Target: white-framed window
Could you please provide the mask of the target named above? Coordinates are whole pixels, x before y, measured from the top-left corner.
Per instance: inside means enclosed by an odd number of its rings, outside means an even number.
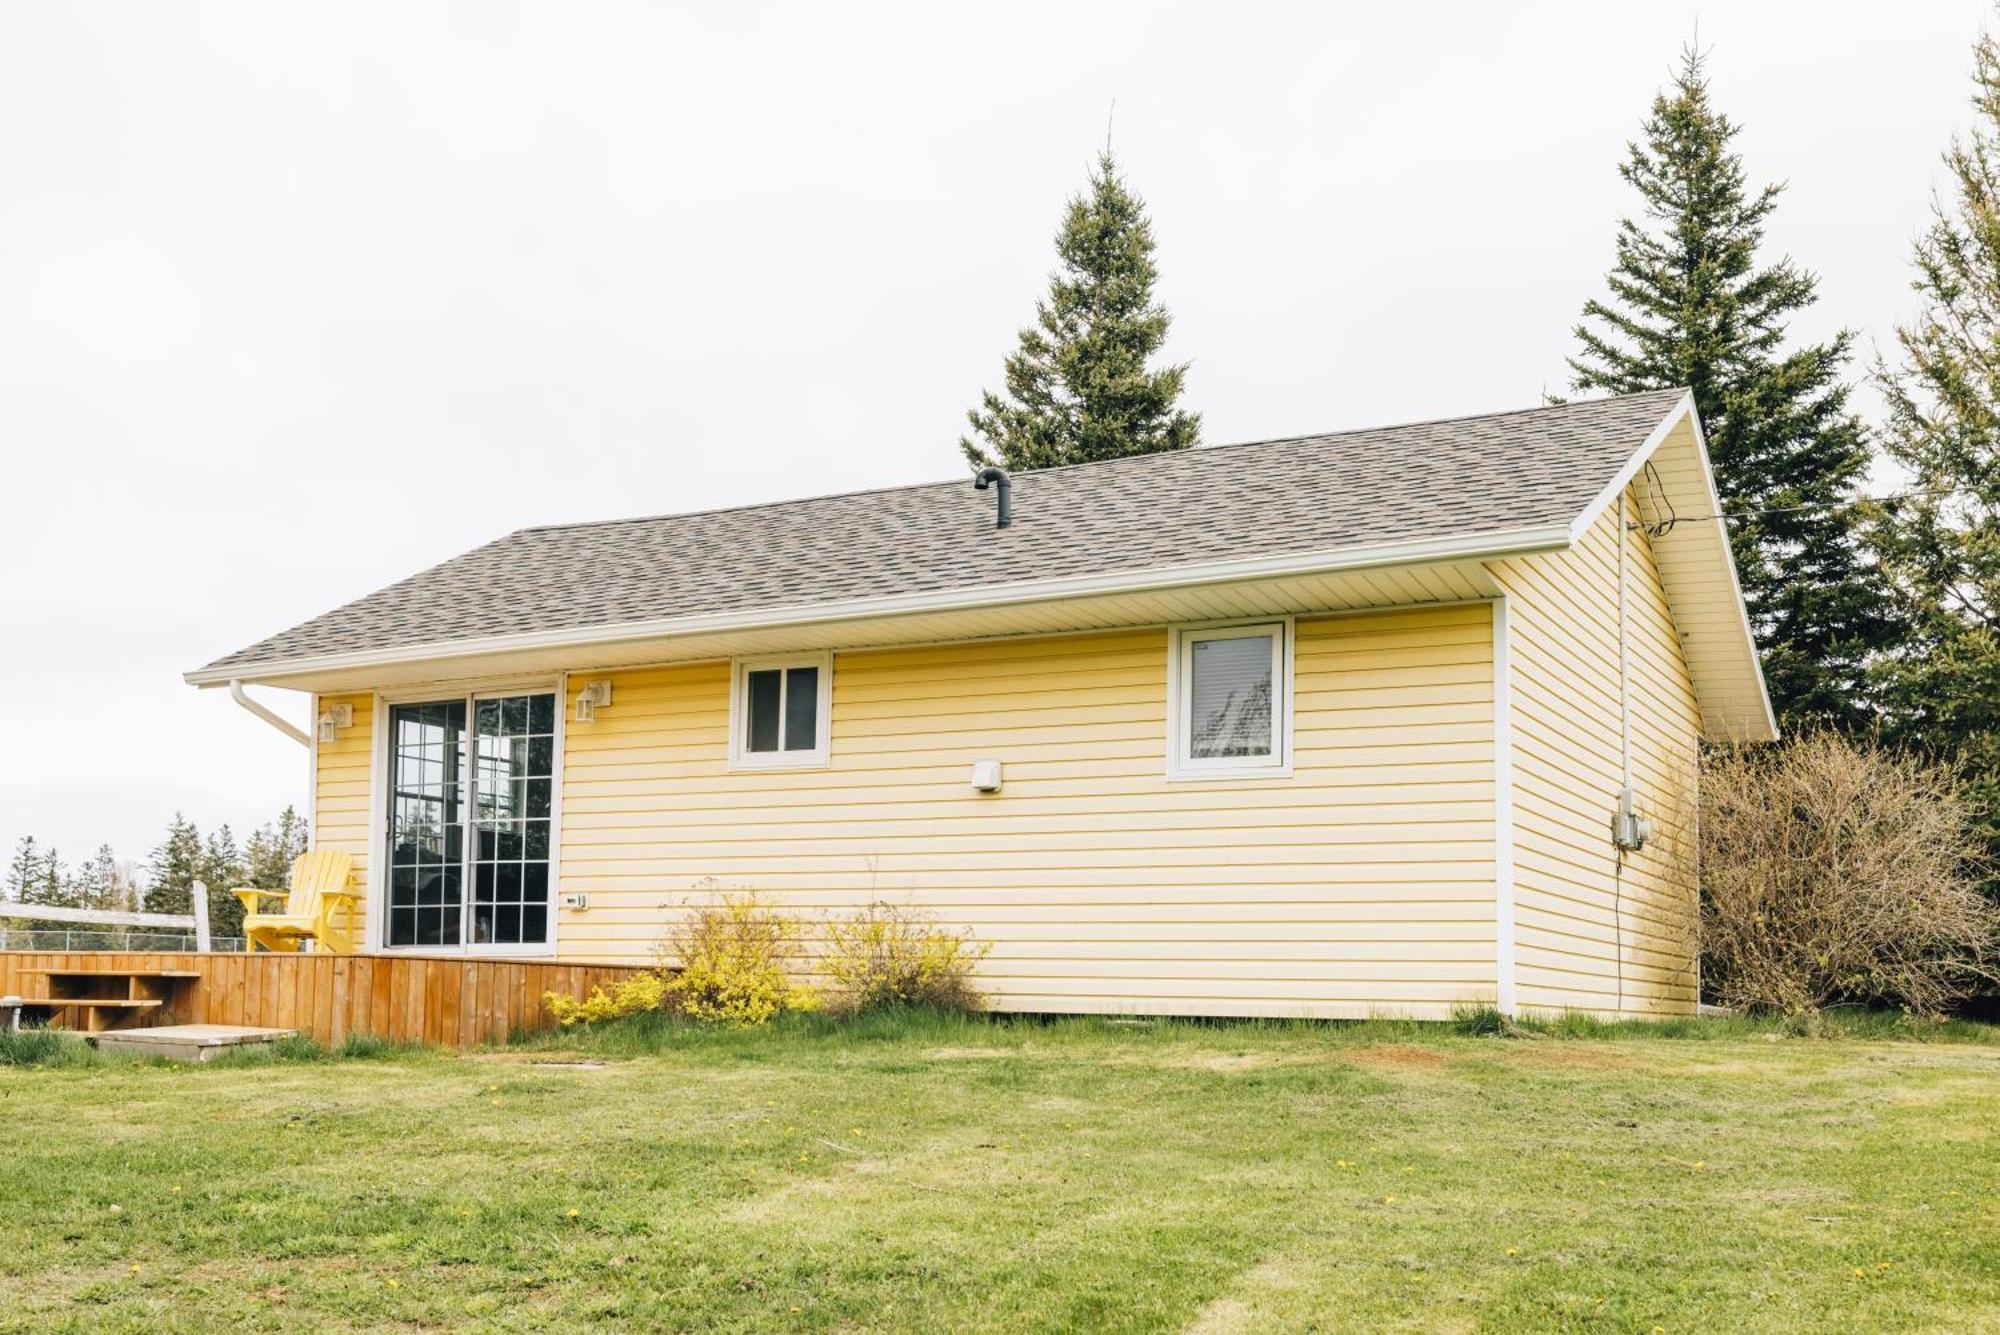
[[[828,765],[832,662],[831,653],[737,659],[733,666],[730,720],[730,766],[735,769],[815,768]]]
[[[1282,777],[1292,773],[1292,621],[1287,617],[1245,622],[1177,627],[1170,632],[1168,778],[1173,779],[1208,779]]]
[[[563,682],[496,683],[486,688],[411,691],[377,698],[376,790],[379,806],[378,859],[371,859],[370,938],[384,949],[509,956],[547,955],[555,950],[558,811],[563,730]]]

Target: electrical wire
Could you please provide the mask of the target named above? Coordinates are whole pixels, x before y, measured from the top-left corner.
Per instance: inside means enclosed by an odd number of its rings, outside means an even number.
[[[1654,532],[1655,525],[1642,521],[1629,524],[1628,528],[1644,528],[1653,536],[1662,536],[1680,522],[1704,522],[1720,520],[1742,520],[1762,516],[1821,510],[1834,510],[1872,504],[1885,505],[1907,500],[1936,499],[1957,494],[1957,488],[1933,491],[1908,492],[1879,497],[1860,497],[1844,501],[1809,503],[1791,506],[1723,511],[1714,513],[1682,516],[1675,514],[1660,527],[1660,532]],[[1648,472],[1653,471],[1650,461],[1646,466]],[[1666,500],[1663,488],[1660,493],[1662,500]]]
[[[1644,466],[1648,506],[1656,511],[1658,505],[1663,504],[1668,512],[1665,520],[1642,521],[1638,526],[1653,538],[1663,537],[1672,532],[1681,519],[1659,476],[1653,462],[1649,459]]]

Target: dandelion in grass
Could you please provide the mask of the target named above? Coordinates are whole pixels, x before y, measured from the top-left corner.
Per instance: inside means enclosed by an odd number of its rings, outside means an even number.
[[[580,1211],[574,1207],[566,1211],[566,1218],[574,1220],[580,1217]]]

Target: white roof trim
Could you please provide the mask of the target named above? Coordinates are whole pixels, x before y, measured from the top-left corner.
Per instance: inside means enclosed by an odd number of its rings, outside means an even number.
[[[1689,417],[1708,513],[1719,517],[1713,521],[1718,528],[1731,595],[1748,652],[1764,720],[1773,741],[1781,735],[1769,695],[1754,634],[1747,617],[1747,608],[1733,556],[1733,547],[1716,487],[1703,428],[1690,396],[1682,409],[1678,408],[1668,416],[1672,422],[1684,411]]]
[[[1702,439],[1693,398],[1691,393],[1684,395],[1666,414],[1635,453],[1591,503],[1569,525],[1569,541],[1572,546],[1582,538],[1633,480],[1666,440],[1683,417],[1693,417],[1698,444]],[[1712,501],[1714,490],[1712,475],[1704,443],[1700,450],[1701,467]]]
[[[1433,562],[1488,559],[1561,549],[1574,540],[1563,526],[1538,527],[1176,567],[1099,574],[777,608],[756,609],[502,635],[199,669],[183,674],[189,685],[219,687],[232,681],[455,658],[503,652],[559,648],[748,629],[765,629],[897,615],[989,608],[1102,594],[1136,593],[1206,584]]]
[[[1690,428],[1707,515],[1715,515],[1725,572],[1757,692],[1762,718],[1772,740],[1780,736],[1761,663],[1761,657],[1751,628],[1730,541],[1716,487],[1704,431],[1691,392],[1672,407],[1642,445],[1586,509],[1571,523],[1569,541],[1572,546],[1597,522],[1671,436],[1685,418]]]

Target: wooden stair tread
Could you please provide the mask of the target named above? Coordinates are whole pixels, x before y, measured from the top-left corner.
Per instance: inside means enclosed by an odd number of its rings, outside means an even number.
[[[23,1006],[48,1008],[73,1007],[124,1009],[158,1008],[164,1005],[164,1001],[157,999],[31,997],[22,997]]]
[[[196,979],[202,976],[200,971],[160,969],[86,969],[43,967],[39,968],[24,968],[16,971],[22,975],[74,977],[99,977]]]

